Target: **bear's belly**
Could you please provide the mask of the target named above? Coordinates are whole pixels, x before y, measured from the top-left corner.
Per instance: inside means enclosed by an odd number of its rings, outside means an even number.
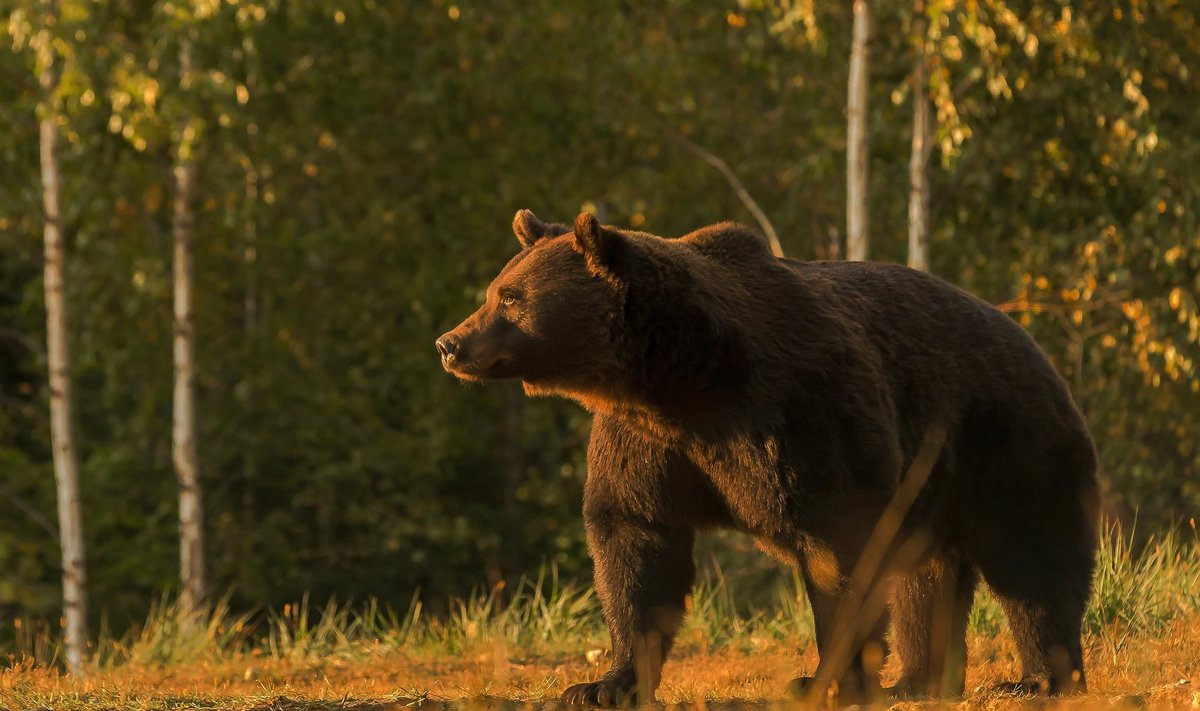
[[[794,489],[790,491],[785,487],[786,479],[777,471],[772,471],[766,467],[748,466],[737,470],[712,469],[705,473],[728,515],[727,527],[750,536],[761,550],[782,562],[795,563],[808,531],[806,508],[798,498]]]
[[[800,564],[800,546],[796,541],[778,540],[762,536],[754,536],[753,539],[757,547],[766,554],[780,562],[789,565],[794,566]]]

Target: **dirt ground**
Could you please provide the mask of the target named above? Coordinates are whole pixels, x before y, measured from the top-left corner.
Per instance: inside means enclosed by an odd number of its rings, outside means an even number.
[[[477,654],[443,658],[416,658],[397,651],[357,657],[296,660],[247,658],[169,667],[122,666],[92,671],[84,678],[69,678],[53,670],[20,665],[0,672],[0,706],[10,709],[270,709],[288,710],[345,709],[554,708],[564,686],[596,677],[605,667],[597,654],[525,659],[512,651],[494,650]],[[1200,708],[1200,624],[1180,625],[1155,639],[1127,640],[1121,645],[1092,640],[1087,651],[1089,694],[1059,701],[1008,695],[993,688],[998,682],[1015,679],[1019,671],[1015,651],[1006,635],[970,641],[966,697],[952,700],[895,702],[882,707],[901,709],[937,706],[989,710],[1060,707],[1089,708]],[[710,651],[684,649],[667,663],[657,706],[705,709],[778,708],[798,705],[785,699],[782,692],[791,677],[814,671],[817,659],[812,648],[801,653],[773,644],[757,645],[751,639],[741,648]]]

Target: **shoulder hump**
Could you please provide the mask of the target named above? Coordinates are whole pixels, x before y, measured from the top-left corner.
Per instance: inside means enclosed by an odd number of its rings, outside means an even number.
[[[683,242],[689,245],[706,256],[723,261],[742,260],[750,258],[774,258],[765,239],[752,229],[733,222],[722,222],[696,230],[679,238]]]

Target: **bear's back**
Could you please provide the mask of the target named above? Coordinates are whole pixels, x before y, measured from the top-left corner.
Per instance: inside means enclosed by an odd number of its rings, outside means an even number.
[[[811,354],[824,343],[831,352],[867,348],[875,350],[901,372],[918,368],[996,370],[1010,376],[1031,367],[1057,379],[1037,344],[1014,321],[991,305],[937,277],[901,265],[878,262],[824,261],[814,262],[775,258],[764,239],[752,229],[725,221],[703,228],[672,241],[689,248],[688,269],[701,288],[697,296],[717,319],[750,327],[752,331],[767,333],[776,346],[791,346]]]
[[[940,401],[949,408],[986,407],[1025,413],[1032,425],[1046,416],[1077,426],[1082,422],[1064,382],[1034,339],[1012,319],[992,305],[932,275],[895,264],[864,262],[784,262],[796,278],[831,308],[834,317],[851,323],[878,357],[899,409]]]
[[[810,291],[833,309],[839,317],[862,326],[869,338],[883,346],[903,350],[895,355],[917,356],[926,353],[953,352],[962,356],[985,356],[1000,361],[1033,359],[1040,361],[1046,360],[1035,342],[1019,325],[992,305],[932,275],[900,265],[876,262],[803,262],[781,260]]]
[[[790,387],[804,389],[819,381],[843,383],[875,377],[902,411],[910,401],[923,407],[959,409],[973,403],[999,403],[1026,410],[1038,403],[1076,420],[1067,387],[1036,343],[1016,322],[993,306],[935,276],[897,264],[841,261],[809,262],[775,258],[764,239],[752,229],[726,221],[705,227],[671,241],[646,236],[645,246],[657,257],[672,260],[690,274],[687,290],[691,302],[719,325],[716,330],[739,342],[742,372],[729,372],[730,380],[749,379],[773,383],[778,397],[787,398]]]

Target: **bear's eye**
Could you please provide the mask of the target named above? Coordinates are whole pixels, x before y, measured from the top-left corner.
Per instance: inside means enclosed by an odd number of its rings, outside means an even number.
[[[515,304],[517,300],[516,296],[510,293],[505,295],[501,297],[501,304],[505,306],[511,306]]]

